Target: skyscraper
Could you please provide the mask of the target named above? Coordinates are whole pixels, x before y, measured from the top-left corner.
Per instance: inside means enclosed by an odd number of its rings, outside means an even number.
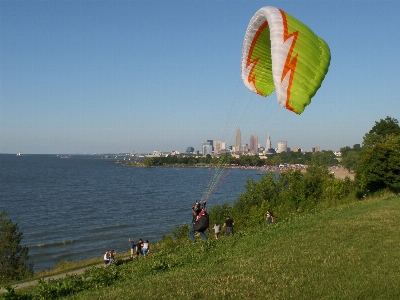
[[[240,129],[237,129],[236,134],[235,147],[235,151],[240,151],[241,149],[241,133]]]
[[[269,149],[271,149],[271,142],[270,135],[268,132],[268,136],[266,144],[266,149],[268,153]]]
[[[251,153],[255,154],[258,153],[258,136],[256,135],[251,135],[250,140],[250,153]]]
[[[215,141],[214,142],[214,148],[213,146],[214,153],[219,153],[217,154],[221,153],[222,147],[222,142],[218,140],[217,140]]]
[[[212,145],[211,147],[210,142],[206,141],[208,142],[203,142],[202,145],[202,153],[203,155],[212,154]]]
[[[208,141],[211,146],[212,148],[212,151],[214,151],[214,144],[213,140],[207,140],[207,143]]]

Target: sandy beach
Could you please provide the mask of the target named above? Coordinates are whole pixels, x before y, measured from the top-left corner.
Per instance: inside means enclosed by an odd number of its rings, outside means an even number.
[[[330,169],[331,172],[334,173],[336,178],[345,179],[343,178],[348,177],[353,180],[355,175],[354,173],[350,173],[347,169],[345,169],[342,167],[335,167]]]

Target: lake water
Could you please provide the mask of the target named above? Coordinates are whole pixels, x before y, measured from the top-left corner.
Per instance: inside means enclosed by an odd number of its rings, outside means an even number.
[[[129,250],[128,238],[147,239],[152,243],[159,240],[174,227],[191,221],[191,207],[204,193],[210,178],[216,171],[205,168],[144,168],[124,167],[112,161],[96,156],[75,155],[65,159],[55,155],[33,155],[19,156],[2,154],[0,158],[0,211],[5,210],[12,221],[17,222],[24,237],[22,244],[28,246],[35,272],[51,268],[62,260],[77,261],[103,255],[106,250],[113,249],[121,253]],[[233,203],[241,192],[245,192],[244,184],[248,178],[259,179],[261,170],[243,170],[233,169],[208,200],[208,205],[227,203]]]

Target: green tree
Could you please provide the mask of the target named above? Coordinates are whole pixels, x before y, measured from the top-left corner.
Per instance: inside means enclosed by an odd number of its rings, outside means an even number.
[[[244,155],[240,156],[240,165],[245,166],[258,166],[262,164],[262,161],[258,155]]]
[[[368,133],[364,135],[363,142],[363,147],[371,147],[381,142],[385,139],[387,135],[400,135],[400,127],[398,123],[398,120],[387,116],[384,120],[382,118],[379,122],[375,122],[375,124],[372,128]]]
[[[0,281],[6,281],[25,278],[33,274],[32,267],[33,269],[33,264],[28,262],[29,257],[28,253],[29,249],[27,246],[21,246],[21,242],[23,238],[22,232],[19,232],[19,228],[18,223],[13,223],[11,220],[7,219],[7,213],[3,210],[0,217]]]
[[[342,157],[342,159],[340,163],[342,166],[350,172],[351,171],[355,171],[358,167],[359,162],[361,155],[360,151],[351,150],[346,153],[346,156]]]
[[[233,164],[235,162],[235,158],[229,153],[224,153],[220,155],[219,160],[219,164],[222,165],[226,165]]]
[[[347,146],[340,148],[341,158],[342,156],[342,158],[346,156],[349,151],[351,151],[351,148],[348,146]]]
[[[338,162],[335,155],[332,150],[326,151],[324,150],[320,152],[317,152],[312,155],[311,162],[316,165],[321,166],[337,165],[339,163]]]
[[[387,135],[385,139],[379,142],[375,142],[375,144],[363,150],[362,154],[356,174],[356,179],[360,184],[361,188],[366,189],[372,192],[386,188],[392,188],[397,187],[400,183],[400,135],[395,136]]]

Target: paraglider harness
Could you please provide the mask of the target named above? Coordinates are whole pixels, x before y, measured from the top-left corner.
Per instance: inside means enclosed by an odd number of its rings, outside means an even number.
[[[209,215],[207,214],[206,207],[206,203],[205,201],[203,202],[198,202],[194,205],[192,207],[193,213],[194,211],[193,222],[193,228],[195,231],[202,232],[209,228]]]

